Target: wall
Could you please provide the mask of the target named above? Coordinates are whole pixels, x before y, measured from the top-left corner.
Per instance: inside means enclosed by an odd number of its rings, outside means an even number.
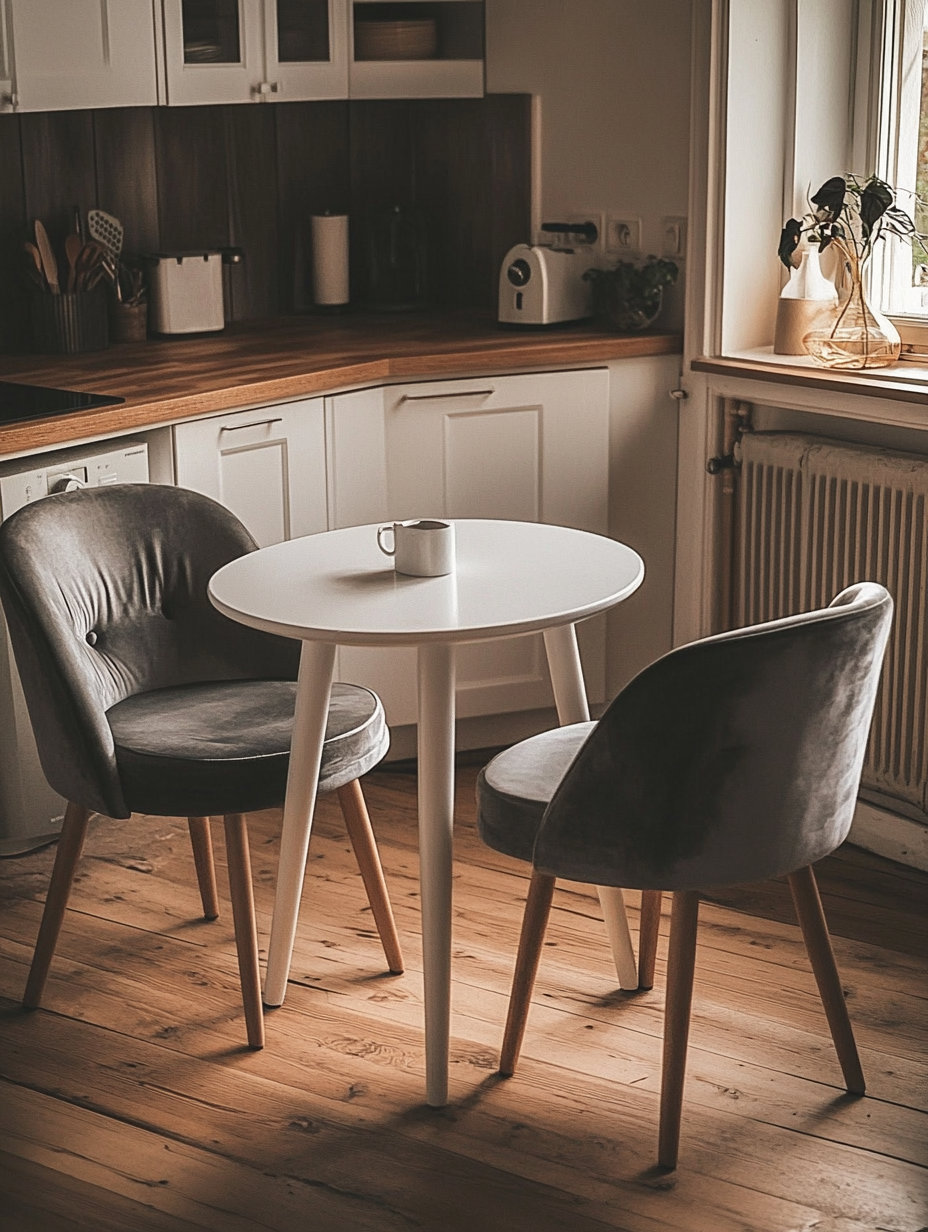
[[[535,135],[536,221],[586,208],[641,217],[644,252],[661,252],[661,217],[687,214],[690,98],[691,4],[685,0],[487,0],[487,89],[531,93],[537,100],[539,128]],[[669,649],[672,643],[675,499],[677,455],[677,408],[668,391],[678,384],[679,360],[675,357],[660,361],[625,361],[611,366],[610,533],[639,550],[646,563],[646,579],[639,592],[610,615],[606,687],[612,695],[636,672]],[[669,299],[661,324],[682,327],[683,278]],[[619,258],[606,254],[605,265]]]
[[[643,226],[643,252],[661,252],[661,217],[687,215],[691,0],[487,0],[487,89],[493,92],[531,92],[540,102],[538,208],[543,221],[564,212],[589,209],[641,217]],[[682,279],[669,299],[664,323],[676,329],[682,325]]]
[[[36,217],[42,218],[60,249],[73,206],[104,208],[124,221],[127,253],[240,244],[247,258],[228,272],[227,313],[234,320],[270,316],[304,306],[306,271],[300,240],[312,212],[347,210],[351,215],[353,297],[363,295],[364,211],[395,203],[419,206],[430,217],[436,301],[443,306],[492,308],[496,302],[498,267],[507,248],[527,237],[530,225],[530,101],[511,96],[435,101],[336,102],[52,112],[0,116],[0,349],[21,350],[28,346],[23,297],[21,244]]]

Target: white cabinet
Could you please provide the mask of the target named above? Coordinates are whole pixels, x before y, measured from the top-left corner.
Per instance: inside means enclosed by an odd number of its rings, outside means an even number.
[[[467,518],[485,517],[554,523],[607,533],[609,418],[608,374],[605,369],[590,370],[425,383],[368,390],[327,398],[329,521],[332,527],[423,517]],[[535,636],[460,647],[457,652],[459,717],[547,707],[552,701],[541,637]],[[415,722],[415,651],[343,648],[339,653],[340,678],[369,685],[382,695],[391,724]],[[591,701],[604,697],[604,627],[601,619],[583,627],[584,664]]]
[[[168,104],[179,105],[277,100],[292,101],[346,97],[348,88],[347,0],[163,0],[165,63]]]
[[[155,2],[147,0],[0,0],[0,93],[6,109],[25,111],[156,105],[157,97]]]
[[[175,483],[207,494],[231,509],[244,523],[261,546],[326,529],[326,478],[323,398],[315,398],[179,424],[173,428]]]
[[[376,99],[396,97],[423,98],[478,97],[484,94],[484,71],[485,41],[483,0],[416,0],[391,3],[380,0],[351,0],[350,28],[350,97]]]

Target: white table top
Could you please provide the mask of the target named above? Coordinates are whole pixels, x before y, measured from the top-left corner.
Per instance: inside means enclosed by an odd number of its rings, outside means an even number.
[[[435,579],[398,575],[376,544],[376,524],[331,531],[273,545],[232,561],[213,575],[208,596],[219,611],[252,627],[296,638],[350,645],[388,645],[470,641],[531,632],[581,620],[614,606],[636,590],[645,576],[641,556],[625,545],[599,535],[547,524],[483,520],[456,520],[456,573]]]

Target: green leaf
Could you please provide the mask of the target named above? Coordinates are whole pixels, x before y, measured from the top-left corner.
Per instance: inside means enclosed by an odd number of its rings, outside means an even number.
[[[811,202],[820,207],[816,212],[816,219],[821,222],[832,222],[836,220],[844,207],[847,188],[846,180],[842,177],[836,176],[827,180],[811,198]]]
[[[791,258],[797,247],[802,233],[802,226],[799,220],[791,218],[784,224],[781,234],[778,249],[778,257],[787,269],[792,269]]]
[[[880,179],[874,177],[867,183],[860,196],[859,209],[862,235],[865,241],[870,235],[874,226],[878,221],[894,204],[894,195],[890,186]]]

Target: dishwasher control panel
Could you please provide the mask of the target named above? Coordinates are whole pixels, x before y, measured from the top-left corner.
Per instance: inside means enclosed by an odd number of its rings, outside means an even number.
[[[57,493],[124,482],[149,482],[147,442],[139,440],[125,440],[104,445],[78,447],[0,464],[0,520],[7,518],[19,508],[37,499]]]

